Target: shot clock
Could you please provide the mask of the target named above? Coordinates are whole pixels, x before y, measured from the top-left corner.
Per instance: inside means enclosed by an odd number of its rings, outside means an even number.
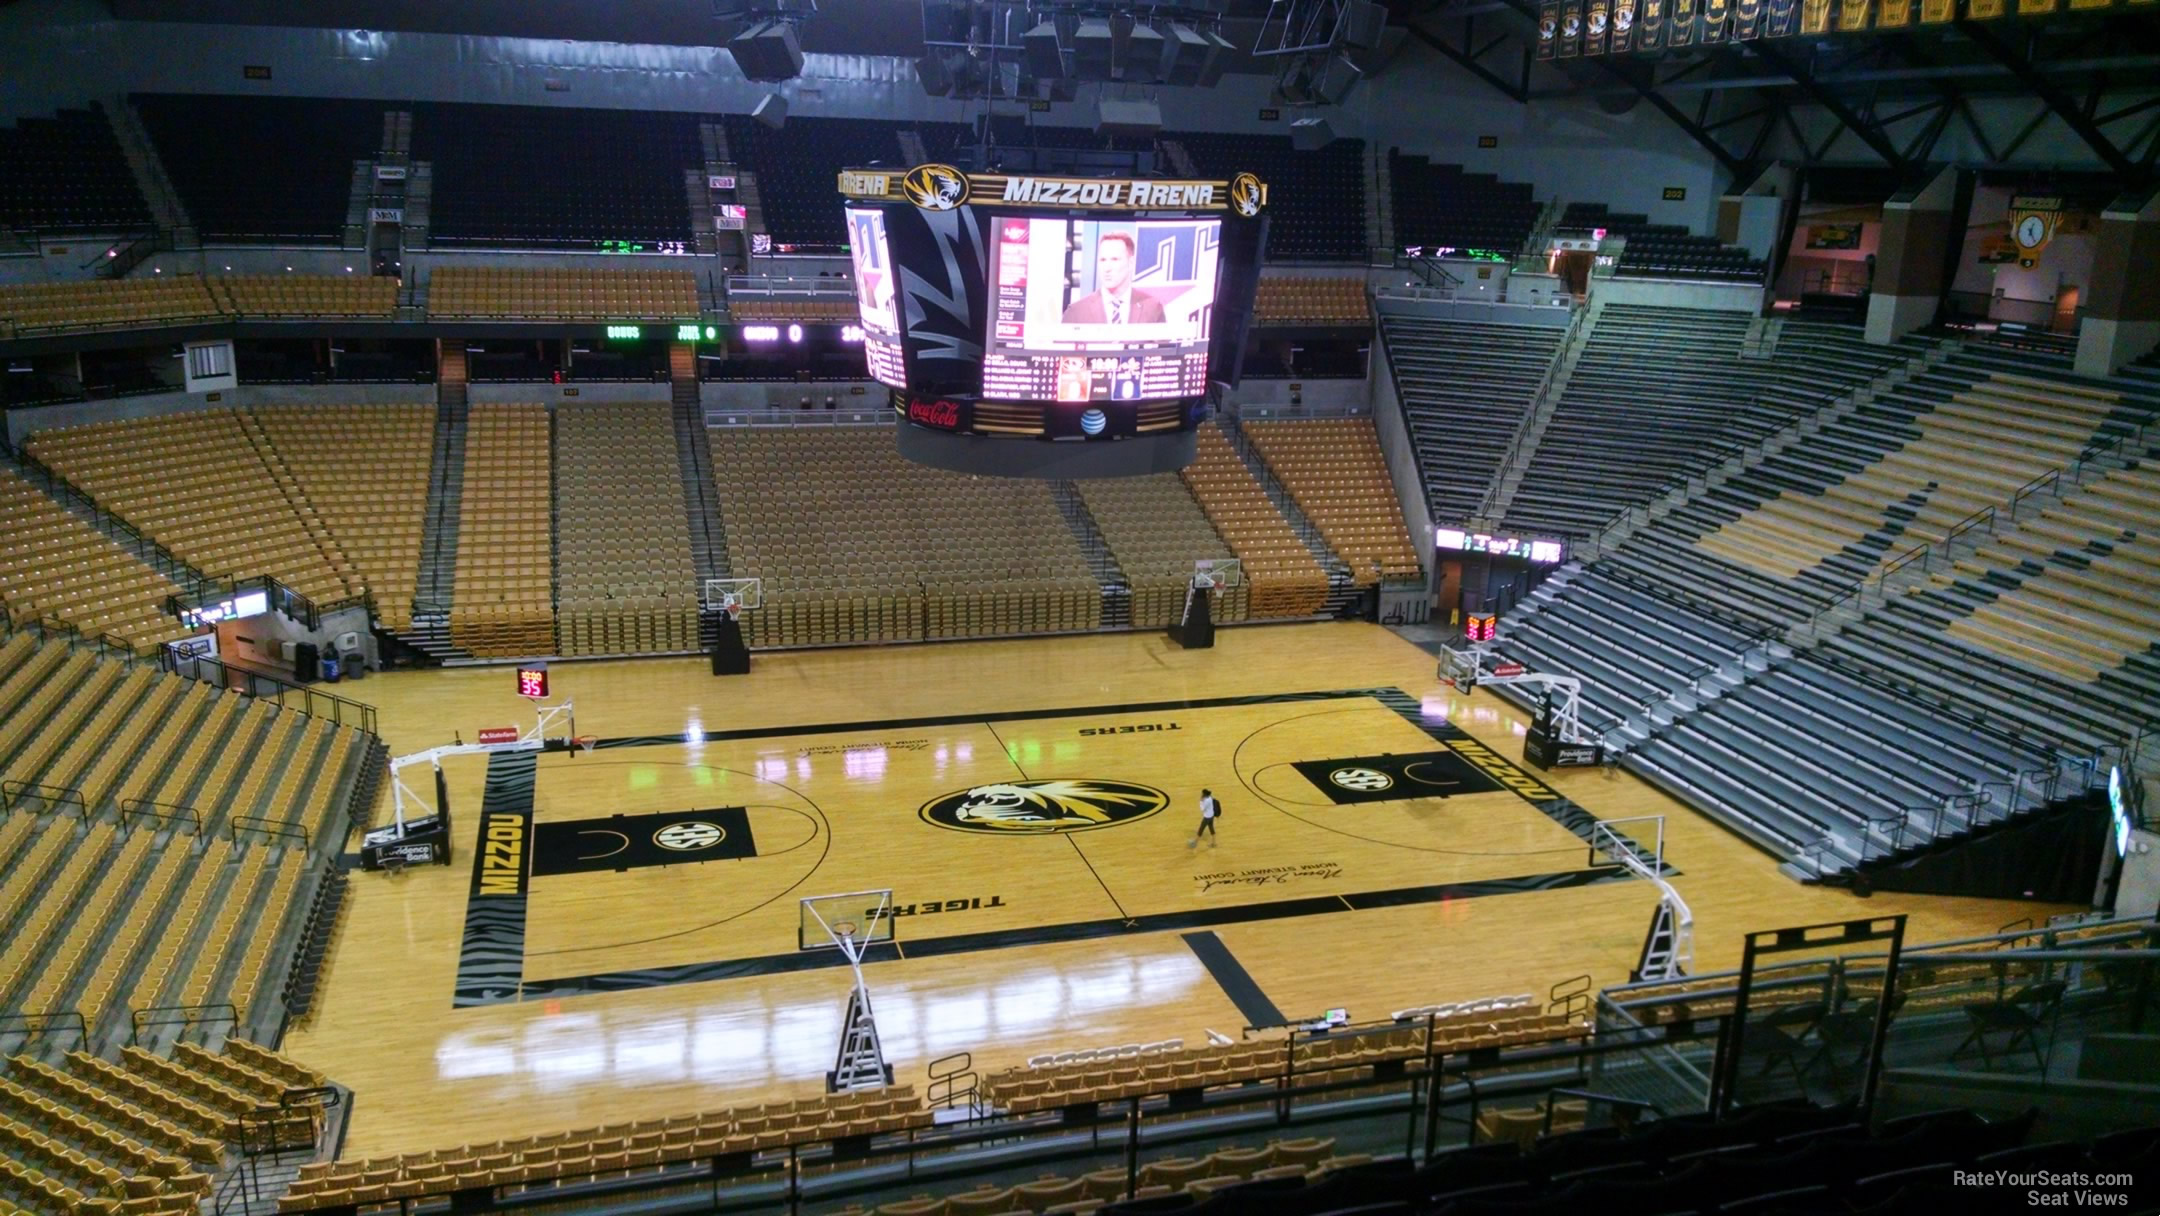
[[[545,699],[549,694],[548,670],[545,663],[520,664],[516,670],[518,695],[534,700]]]

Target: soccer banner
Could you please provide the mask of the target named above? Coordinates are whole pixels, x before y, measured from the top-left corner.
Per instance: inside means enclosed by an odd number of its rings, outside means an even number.
[[[1763,0],[1734,0],[1728,36],[1734,41],[1752,40],[1760,36],[1763,11]]]
[[[1655,51],[1664,45],[1667,32],[1667,23],[1671,0],[1640,0],[1635,41],[1636,49],[1643,51]]]
[[[1699,0],[1666,0],[1668,14],[1666,44],[1670,47],[1677,48],[1692,45],[1694,40],[1694,29]]]
[[[1696,34],[1698,45],[1724,42],[1732,8],[1730,0],[1700,0]]]
[[[1610,14],[1610,0],[1588,0],[1584,38],[1583,53],[1587,55],[1602,55],[1606,53]]]
[[[1903,28],[1912,24],[1914,0],[1879,0],[1877,8],[1877,27],[1881,29]]]
[[[1994,20],[2005,16],[2007,12],[2006,0],[1966,0],[1966,17],[1971,20]]]
[[[1871,0],[1839,0],[1837,27],[1839,32],[1859,32],[1868,30],[1871,6]]]
[[[1581,52],[1583,20],[1583,0],[1562,0],[1557,55],[1561,58],[1577,57]]]
[[[1548,0],[1540,6],[1538,24],[1538,39],[1535,58],[1546,60],[1554,59],[1560,18],[1560,6],[1557,0]]]
[[[1624,54],[1632,50],[1637,11],[1637,0],[1613,0],[1609,49],[1612,54]]]

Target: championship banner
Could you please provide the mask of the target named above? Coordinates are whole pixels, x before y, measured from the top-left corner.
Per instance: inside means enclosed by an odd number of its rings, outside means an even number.
[[[2010,237],[2017,250],[2020,266],[2029,269],[2035,266],[2038,256],[2051,242],[2062,221],[2062,198],[2049,196],[2013,196],[2007,217]]]
[[[1557,0],[1547,0],[1539,6],[1538,37],[1535,56],[1540,60],[1550,60],[1555,57],[1560,21],[1560,6]]]
[[[1696,39],[1699,44],[1705,45],[1724,42],[1732,8],[1730,0],[1701,0],[1696,27]]]
[[[2001,18],[2008,14],[2006,0],[1967,0],[1966,9],[1966,17],[1971,20],[1992,20]]]
[[[1732,6],[1729,36],[1732,41],[1751,41],[1760,36],[1763,12],[1763,0],[1735,0]]]
[[[1628,53],[1633,49],[1637,10],[1637,0],[1613,0],[1609,52],[1615,54]]]
[[[1920,23],[1929,25],[1946,24],[1956,19],[1957,13],[1957,0],[1921,0],[1920,13]]]
[[[1860,32],[1868,29],[1871,6],[1871,0],[1839,0],[1837,26],[1838,32]]]
[[[1610,14],[1610,0],[1588,0],[1583,50],[1585,55],[1604,55],[1607,51]]]
[[[1634,41],[1636,49],[1642,51],[1655,51],[1665,44],[1668,11],[1671,0],[1641,0]]]
[[[928,164],[902,172],[877,169],[842,170],[837,177],[839,194],[854,200],[910,203],[927,212],[949,212],[970,203],[1082,207],[1094,210],[1133,211],[1161,210],[1233,211],[1249,218],[1257,216],[1266,204],[1266,186],[1254,175],[1242,172],[1230,181],[1126,180],[1029,175],[969,174],[947,165]]]
[[[2085,10],[2106,9],[2114,6],[2117,0],[2069,0],[2068,8],[2074,11]]]
[[[1561,7],[1561,18],[1557,54],[1561,58],[1577,57],[1581,52],[1583,21],[1583,0],[1563,0]]]
[[[1808,225],[1805,248],[1829,250],[1856,250],[1860,248],[1864,223],[1834,224]]]
[[[1877,8],[1877,29],[1891,29],[1904,28],[1912,24],[1914,0],[1879,0]]]
[[[1796,0],[1771,0],[1765,32],[1768,37],[1788,37],[1798,33],[1802,16],[1800,3]],[[1822,23],[1827,24],[1828,0],[1807,0],[1808,3],[1817,5],[1822,10]]]
[[[2017,14],[2021,17],[2040,16],[2056,13],[2059,8],[2058,0],[2017,0]]]
[[[1692,45],[1694,40],[1694,28],[1699,0],[1667,0],[1669,11],[1666,42],[1669,47],[1677,48]]]

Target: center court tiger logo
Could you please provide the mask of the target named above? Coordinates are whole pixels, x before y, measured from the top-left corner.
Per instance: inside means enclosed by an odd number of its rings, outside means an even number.
[[[1246,218],[1256,218],[1261,210],[1265,192],[1262,184],[1255,174],[1245,172],[1237,174],[1230,184],[1230,201],[1233,208],[1238,214]]]
[[[902,191],[911,203],[922,209],[936,211],[952,210],[966,201],[969,191],[968,179],[958,169],[942,164],[927,164],[910,169],[902,180]]]
[[[1350,767],[1335,770],[1329,774],[1329,781],[1344,789],[1369,792],[1387,789],[1394,784],[1394,779],[1388,774],[1372,768],[1362,767]]]
[[[1068,833],[1120,825],[1151,816],[1167,807],[1170,798],[1163,791],[1138,783],[1085,779],[1032,780],[979,786],[932,800],[920,807],[919,818],[936,826],[971,832],[1040,834]]]
[[[654,833],[653,842],[660,847],[676,851],[692,851],[711,848],[726,839],[725,829],[716,824],[692,819],[668,824]]]

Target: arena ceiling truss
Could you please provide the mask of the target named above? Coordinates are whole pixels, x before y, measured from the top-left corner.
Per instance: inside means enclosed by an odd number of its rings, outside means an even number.
[[[2160,146],[2160,26],[2148,15],[2066,13],[2040,21],[1952,22],[1897,31],[1758,39],[1659,52],[1540,59],[1537,54],[1539,7],[1535,0],[1443,0],[1401,13],[1411,36],[1519,104],[1585,96],[1616,113],[1647,103],[1695,141],[1738,181],[1750,180],[1773,160],[1805,167],[1864,166],[1906,177],[1951,161],[1982,169],[2096,169],[2122,189],[2152,183]],[[2081,164],[2057,164],[2034,154],[2051,128],[2074,136]]]

